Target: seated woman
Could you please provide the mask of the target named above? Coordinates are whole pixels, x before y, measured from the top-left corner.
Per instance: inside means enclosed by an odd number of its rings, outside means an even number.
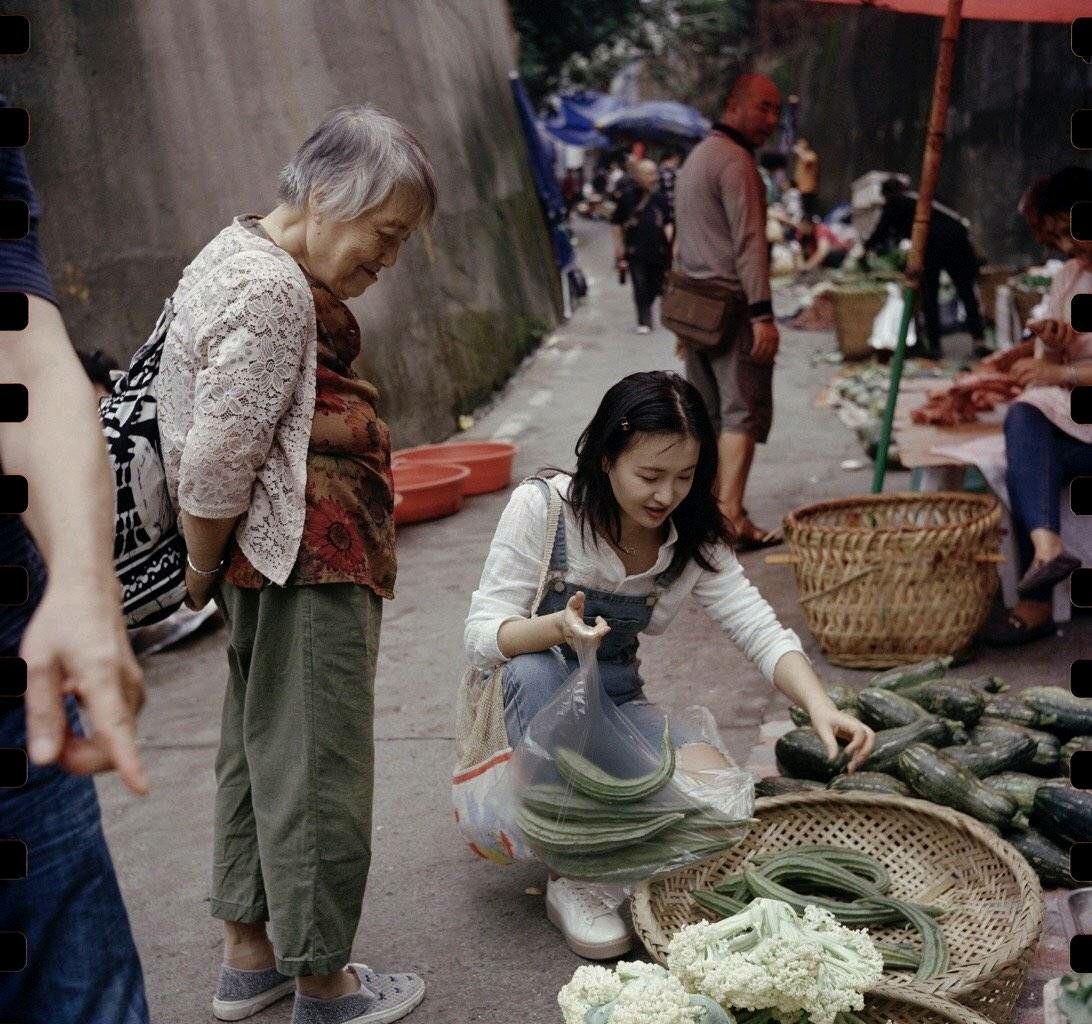
[[[1072,166],[1032,185],[1020,206],[1038,241],[1071,256],[1054,277],[1047,302],[1048,316],[1027,325],[1037,338],[1034,354],[1016,360],[1009,371],[1027,387],[1020,399],[1011,406],[1005,420],[1008,486],[1013,523],[1024,573],[1018,585],[1021,601],[1001,620],[988,625],[981,639],[994,646],[1014,646],[1055,633],[1051,612],[1052,588],[1079,567],[1081,561],[1065,550],[1060,533],[1060,497],[1063,489],[1078,475],[1092,474],[1092,426],[1074,423],[1070,414],[1070,390],[1077,385],[1092,385],[1092,334],[1077,333],[1070,323],[1070,305],[1074,295],[1092,292],[1092,242],[1073,240],[1068,219],[1072,204],[1092,196],[1092,169]]]
[[[832,756],[838,736],[847,739],[852,771],[868,756],[873,735],[860,721],[836,709],[815,675],[795,634],[781,626],[771,608],[745,577],[712,490],[717,473],[717,440],[698,390],[675,373],[654,371],[633,374],[611,387],[576,445],[576,472],[522,483],[514,492],[499,522],[466,624],[465,645],[469,660],[484,670],[503,664],[505,716],[509,741],[516,745],[538,711],[546,706],[577,665],[571,644],[577,631],[594,622],[603,638],[598,653],[604,690],[638,730],[658,745],[662,718],[650,712],[637,659],[639,633],[662,634],[691,593],[781,692],[807,711]],[[620,899],[604,888],[568,879],[550,879],[547,889],[547,912],[576,953],[592,959],[618,957],[631,947],[632,935],[618,912]],[[531,617],[547,530],[548,486],[556,489],[564,500],[550,567],[559,579],[549,587],[535,617]],[[704,743],[681,748],[678,765],[690,773],[725,763],[718,750]]]

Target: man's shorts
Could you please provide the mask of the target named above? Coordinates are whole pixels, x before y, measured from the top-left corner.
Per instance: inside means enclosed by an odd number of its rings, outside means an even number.
[[[726,341],[716,348],[685,347],[685,375],[701,394],[708,410],[715,430],[719,433],[737,433],[749,435],[759,444],[767,440],[772,424],[772,388],[773,364],[756,361],[751,356],[753,337],[749,319],[743,318],[734,325],[729,327]]]

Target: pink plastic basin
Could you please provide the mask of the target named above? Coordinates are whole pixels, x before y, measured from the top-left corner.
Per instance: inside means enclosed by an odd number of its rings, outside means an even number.
[[[392,472],[396,494],[401,500],[396,500],[394,516],[396,525],[429,520],[453,514],[461,508],[463,499],[463,486],[470,474],[469,468],[449,463],[398,460],[392,463]]]
[[[464,486],[464,494],[469,495],[483,494],[503,489],[510,484],[517,446],[509,442],[499,441],[455,441],[421,446],[400,450],[394,453],[393,458],[417,462],[421,461],[455,463],[468,467],[471,473]]]

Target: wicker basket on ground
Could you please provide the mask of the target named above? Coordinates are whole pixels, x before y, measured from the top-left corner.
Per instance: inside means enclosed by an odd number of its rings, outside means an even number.
[[[866,994],[864,1008],[856,1014],[867,1024],[968,1024],[990,1024],[990,1019],[964,1005],[934,996],[888,985],[880,986]]]
[[[859,668],[880,668],[913,663],[935,656],[954,655],[966,648],[983,624],[996,588],[1001,511],[994,497],[964,493],[935,492],[853,497],[816,504],[790,512],[784,523],[789,553],[768,557],[772,563],[793,564],[807,625],[832,664]]]
[[[835,326],[840,353],[847,359],[867,359],[873,354],[869,344],[874,320],[886,302],[886,291],[878,288],[862,288],[840,287],[826,292],[833,303]]]
[[[754,808],[758,823],[746,839],[731,850],[638,887],[632,899],[635,931],[653,958],[663,964],[669,939],[683,926],[711,917],[691,899],[692,890],[710,887],[746,866],[755,856],[809,844],[841,845],[875,856],[890,872],[893,897],[944,907],[942,923],[950,953],[950,968],[932,980],[916,982],[909,971],[885,971],[884,985],[954,1000],[999,1024],[1008,1024],[1043,926],[1044,904],[1038,878],[1021,855],[987,828],[964,814],[924,801],[880,794],[812,792],[759,799]],[[919,942],[914,931],[885,924],[869,930],[879,941]]]

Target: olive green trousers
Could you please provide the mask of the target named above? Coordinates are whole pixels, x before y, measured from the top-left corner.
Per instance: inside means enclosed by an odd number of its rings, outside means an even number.
[[[211,914],[228,922],[269,922],[277,969],[290,977],[337,971],[350,961],[371,857],[374,744],[373,739],[374,683],[383,601],[368,587],[348,584],[243,589],[224,582],[216,600],[228,622],[228,678],[217,759]]]

